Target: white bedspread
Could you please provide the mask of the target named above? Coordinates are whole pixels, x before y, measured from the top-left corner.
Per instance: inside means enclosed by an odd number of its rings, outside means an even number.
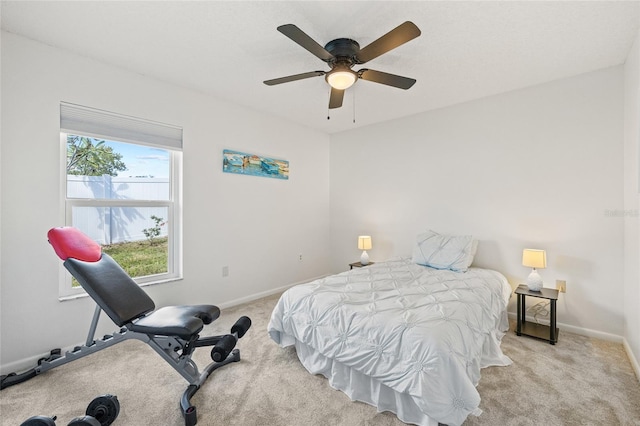
[[[268,328],[271,338],[283,348],[297,343],[307,351],[314,351],[323,358],[380,382],[405,398],[409,396],[427,418],[449,425],[460,425],[469,414],[480,415],[480,397],[475,387],[480,379],[480,369],[492,365],[509,365],[512,361],[499,349],[500,341],[508,327],[506,308],[512,290],[503,275],[493,270],[471,268],[465,273],[434,269],[412,263],[409,259],[393,259],[293,287],[284,293],[274,309]],[[425,423],[408,418],[410,422]]]

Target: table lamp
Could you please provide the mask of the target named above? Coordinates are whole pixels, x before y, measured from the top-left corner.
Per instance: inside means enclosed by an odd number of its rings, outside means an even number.
[[[359,236],[358,239],[358,249],[363,250],[360,260],[361,265],[368,265],[369,261],[369,257],[366,251],[372,248],[372,240],[370,236]]]
[[[546,267],[546,254],[545,250],[531,249],[524,249],[523,252],[522,262],[523,266],[531,267],[532,271],[527,278],[526,282],[529,290],[539,292],[543,286],[543,281],[540,275],[538,274],[537,269],[541,269]]]

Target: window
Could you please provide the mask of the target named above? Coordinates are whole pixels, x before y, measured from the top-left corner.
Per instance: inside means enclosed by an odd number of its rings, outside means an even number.
[[[180,232],[181,228],[180,195],[182,128],[61,102],[60,139],[64,161],[63,171],[66,225],[78,228],[103,246],[103,251],[112,257],[141,285],[161,282],[181,278]],[[59,295],[64,298],[84,293],[81,287],[64,270]]]

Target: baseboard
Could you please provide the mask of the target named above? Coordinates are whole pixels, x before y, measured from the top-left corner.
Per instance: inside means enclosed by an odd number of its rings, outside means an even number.
[[[623,343],[623,337],[618,335],[613,334],[590,329],[586,328],[573,326],[568,324],[557,322],[557,326],[560,330],[560,332],[565,331],[589,337],[596,338],[603,340],[610,341],[617,343]],[[517,314],[513,312],[508,312],[509,317],[513,319],[517,319]],[[527,315],[525,320],[535,322],[534,318]],[[549,325],[549,320],[538,320],[542,324]]]
[[[626,338],[623,338],[623,346],[629,358],[636,375],[636,377],[640,383],[640,365],[637,360],[631,349]]]

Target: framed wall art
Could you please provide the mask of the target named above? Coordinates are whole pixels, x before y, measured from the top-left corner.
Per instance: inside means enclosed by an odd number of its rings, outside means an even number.
[[[223,172],[256,176],[289,180],[289,161],[280,159],[276,159],[252,154],[229,150],[224,149],[223,152]]]

